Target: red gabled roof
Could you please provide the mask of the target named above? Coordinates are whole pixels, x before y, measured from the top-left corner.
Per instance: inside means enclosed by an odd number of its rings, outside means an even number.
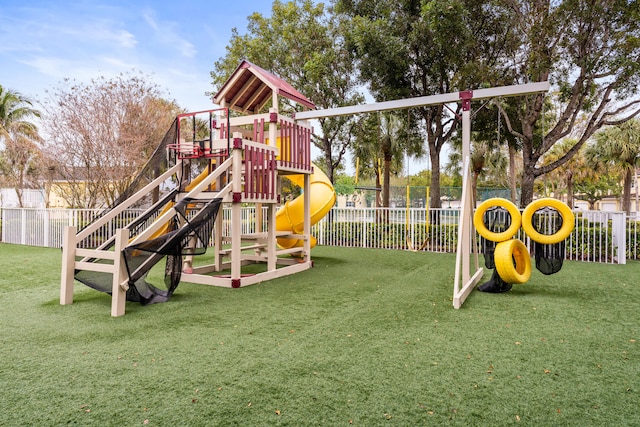
[[[254,64],[244,59],[213,98],[214,103],[222,106],[222,100],[228,108],[245,113],[247,112],[256,113],[270,100],[273,92],[310,109],[316,109],[315,105],[303,95],[282,79]]]

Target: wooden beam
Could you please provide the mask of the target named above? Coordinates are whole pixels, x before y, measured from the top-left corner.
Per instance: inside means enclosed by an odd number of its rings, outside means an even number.
[[[459,102],[461,91],[451,93],[395,100],[375,103],[307,111],[295,113],[295,120],[304,120],[345,115],[351,115],[363,113],[394,110]],[[508,97],[543,92],[549,91],[549,82],[539,82],[526,84],[505,86],[485,89],[480,89],[472,91],[472,100],[479,100],[497,97]]]

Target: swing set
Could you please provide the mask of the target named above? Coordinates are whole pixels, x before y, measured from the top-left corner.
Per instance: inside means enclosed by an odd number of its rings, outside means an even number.
[[[472,90],[375,103],[301,112],[296,114],[295,118],[305,120],[373,112],[395,110],[427,106],[443,105],[461,102],[462,141],[463,179],[462,194],[458,227],[458,234],[453,292],[453,305],[456,309],[460,308],[468,296],[483,276],[483,268],[479,266],[478,249],[476,235],[473,223],[474,207],[473,196],[471,190],[470,164],[471,128],[471,101],[484,100],[495,98],[519,96],[547,92],[550,86],[548,81],[518,85],[514,85],[470,91]]]

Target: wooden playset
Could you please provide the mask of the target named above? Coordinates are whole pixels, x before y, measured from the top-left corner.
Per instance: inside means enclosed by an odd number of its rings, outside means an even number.
[[[199,206],[214,206],[200,202],[217,200],[221,206],[230,206],[230,218],[214,213],[210,241],[205,243],[213,255],[213,264],[194,266],[192,252],[197,244],[194,233],[185,248],[180,280],[193,283],[236,288],[304,271],[312,267],[310,251],[315,242],[311,234],[311,226],[325,215],[335,203],[335,193],[329,179],[311,163],[311,124],[279,113],[280,96],[307,109],[316,108],[311,102],[282,79],[244,60],[213,100],[221,109],[178,115],[175,142],[168,145],[168,154],[175,158],[175,165],[90,225],[79,232],[73,227],[66,228],[63,249],[60,304],[71,304],[73,300],[74,278],[81,270],[108,274],[111,281],[112,316],[124,315],[127,292],[137,276],[124,257],[125,250],[167,234],[176,221],[177,213],[174,204],[168,204],[142,228],[138,222],[118,228],[111,238],[94,248],[85,248],[81,243],[99,229],[113,225],[119,214],[162,186],[167,180],[174,179],[184,183],[175,194],[171,203],[181,200],[189,200],[184,220],[179,218],[180,227],[189,223],[187,217],[198,215]],[[286,176],[302,188],[302,194],[279,208],[280,180]],[[242,208],[251,205],[255,206],[255,233],[242,233]],[[199,176],[191,178],[191,164],[197,160],[208,165]],[[246,273],[242,270],[250,264],[262,264],[262,271]],[[157,260],[155,256],[154,261],[146,260],[135,271],[148,271]],[[260,113],[270,101],[272,106],[267,113]],[[201,130],[201,123],[208,123],[206,131]],[[225,226],[231,233],[223,233]]]

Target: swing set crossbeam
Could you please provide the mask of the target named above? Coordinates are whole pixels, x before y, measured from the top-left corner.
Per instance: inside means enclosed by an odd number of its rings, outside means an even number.
[[[517,85],[513,85],[469,91],[464,91],[395,100],[366,104],[298,112],[294,115],[296,120],[305,120],[356,114],[383,111],[403,109],[452,103],[457,103],[464,99],[480,100],[499,97],[507,97],[518,96],[543,92],[547,92],[550,86],[548,81]]]

